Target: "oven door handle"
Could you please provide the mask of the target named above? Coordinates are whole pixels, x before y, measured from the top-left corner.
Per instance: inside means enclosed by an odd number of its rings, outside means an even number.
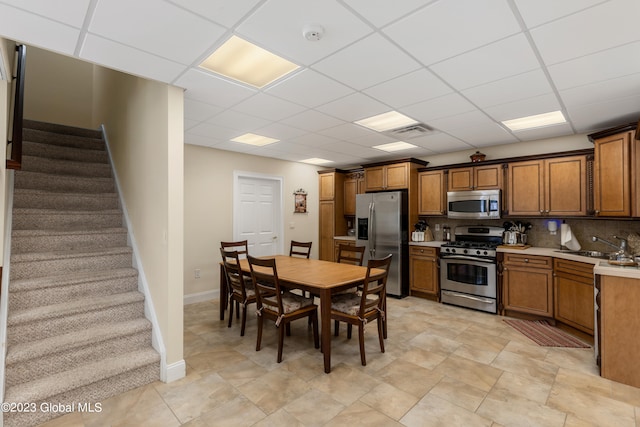
[[[459,255],[455,255],[453,256],[442,256],[441,258],[444,260],[464,260],[476,262],[480,262],[488,264],[493,264],[497,263],[493,260],[488,260],[486,259],[467,256]]]
[[[487,304],[494,304],[496,300],[482,298],[468,295],[460,293],[447,291],[446,290],[442,290],[442,294],[449,296],[465,298],[471,300]]]

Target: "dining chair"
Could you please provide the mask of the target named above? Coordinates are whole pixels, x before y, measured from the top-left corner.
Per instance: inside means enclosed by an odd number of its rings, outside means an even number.
[[[221,248],[225,250],[233,250],[237,251],[239,256],[241,255],[248,256],[248,240],[243,240],[241,241],[228,241],[230,242],[221,241]]]
[[[284,341],[285,330],[290,334],[290,322],[302,318],[310,318],[313,331],[315,348],[319,348],[318,317],[317,305],[313,304],[313,299],[294,294],[287,290],[282,290],[280,284],[277,272],[276,261],[273,257],[261,259],[248,256],[249,265],[257,299],[257,314],[258,326],[256,350],[260,352],[264,318],[273,320],[278,331],[278,351],[277,362],[281,363]]]
[[[227,283],[228,295],[228,302],[230,307],[229,314],[228,327],[231,327],[234,309],[234,301],[236,308],[236,319],[240,314],[240,310],[242,307],[241,334],[239,335],[244,336],[245,332],[247,309],[248,304],[256,303],[256,295],[251,277],[248,281],[240,268],[238,251],[227,251],[221,248],[220,251],[223,262],[223,267]]]
[[[347,336],[350,340],[352,326],[356,325],[358,329],[361,363],[366,366],[364,334],[365,325],[376,319],[381,352],[385,353],[383,324],[385,320],[386,300],[386,285],[392,254],[380,259],[370,259],[367,264],[367,270],[361,293],[350,293],[335,295],[331,302],[331,317],[336,323],[336,335],[338,335],[338,322],[345,322],[348,326]],[[377,275],[372,275],[373,269],[383,269],[384,273]]]
[[[344,263],[362,266],[364,258],[365,246],[357,246],[342,244],[340,244],[338,248],[337,263]],[[359,287],[355,287],[339,292],[336,295],[355,292],[359,290]]]
[[[309,258],[310,257],[312,242],[300,242],[292,240],[290,246],[290,251],[289,256],[296,256],[300,257]]]

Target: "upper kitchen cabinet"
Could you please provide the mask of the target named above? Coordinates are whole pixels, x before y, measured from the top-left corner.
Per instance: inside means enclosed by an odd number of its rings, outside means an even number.
[[[635,139],[635,123],[588,135],[590,140],[594,143],[594,208],[596,216],[609,217],[619,217],[640,216],[640,184],[636,176],[640,170],[640,140]]]
[[[407,189],[411,186],[412,175],[417,175],[417,167],[426,166],[428,162],[423,161],[416,159],[406,159],[399,161],[364,165],[365,181],[365,191],[398,190]]]
[[[344,215],[355,216],[356,212],[356,195],[361,194],[365,192],[365,186],[364,171],[354,171],[346,174],[344,182]]]
[[[578,155],[509,163],[507,170],[507,214],[513,216],[583,216],[587,215],[588,178],[587,171],[587,155]]]
[[[345,176],[343,171],[333,170],[325,170],[319,172],[319,259],[323,260],[334,261],[334,236],[347,235],[347,224],[344,215],[344,182]]]
[[[418,189],[419,193],[418,210],[419,215],[441,216],[446,214],[446,196],[445,187],[446,189],[445,178],[446,175],[444,170],[435,170],[433,171],[421,171],[418,175]]]
[[[449,169],[448,191],[481,190],[498,189],[502,189],[503,185],[503,171],[501,163],[500,164],[487,165]]]

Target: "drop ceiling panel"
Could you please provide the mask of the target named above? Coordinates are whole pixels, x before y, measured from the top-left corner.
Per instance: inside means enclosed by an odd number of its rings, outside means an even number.
[[[467,149],[473,148],[468,144],[446,133],[437,133],[435,134],[414,139],[412,143],[419,145],[426,149],[430,150],[437,153],[444,153],[454,151],[469,150]]]
[[[32,44],[43,48],[70,55],[74,52],[80,32],[79,30],[57,22],[52,21],[41,16],[32,14],[16,8],[2,4],[0,4],[0,33],[3,37],[17,41]]]
[[[90,2],[90,0],[68,0],[62,1],[40,0],[5,0],[3,3],[22,9],[52,20],[56,21],[78,28],[82,27]]]
[[[225,32],[224,28],[171,4],[154,0],[110,0],[99,2],[89,28],[89,32],[127,45],[134,46],[141,50],[184,64],[190,64],[203,55]],[[143,21],[145,31],[140,31],[140,25]]]
[[[355,138],[372,137],[379,134],[362,126],[351,123],[344,123],[344,124],[329,128],[328,128],[318,133],[340,139],[349,140]]]
[[[434,65],[431,68],[434,72],[454,87],[460,90],[530,71],[537,69],[540,65],[527,40],[523,34],[518,34]]]
[[[352,122],[360,119],[390,111],[391,109],[383,104],[361,93],[355,93],[348,96],[318,107],[316,109],[329,115],[347,121]]]
[[[184,67],[177,63],[165,59],[94,35],[88,34],[84,42],[80,51],[80,58],[121,71],[131,74],[163,82],[169,82],[173,80],[183,71]]]
[[[234,112],[235,111],[270,120],[278,121],[306,110],[303,106],[263,93],[259,93],[233,107]]]
[[[420,64],[377,33],[366,38],[315,64],[311,67],[340,81],[357,90],[361,90],[418,69]]]
[[[495,106],[486,108],[485,111],[492,118],[499,122],[512,119],[561,110],[561,107],[555,94],[551,93]]]
[[[217,125],[210,124],[210,123],[203,122],[188,130],[190,134],[226,141],[241,135],[245,132]]]
[[[245,15],[258,4],[262,0],[246,0],[240,1],[218,0],[172,0],[171,3],[189,10],[210,20],[223,25],[228,28],[233,26]]]
[[[308,133],[299,137],[289,139],[290,142],[309,147],[322,148],[326,144],[335,143],[339,142],[339,140],[324,135],[312,133]]]
[[[186,88],[185,97],[198,100],[222,107],[228,108],[257,93],[257,91],[246,87],[214,76],[208,73],[198,70],[192,69],[187,72],[176,80],[174,84],[180,87]]]
[[[333,0],[314,1],[310,0],[281,0],[266,2],[256,11],[236,28],[237,33],[248,38],[253,42],[300,64],[309,65],[371,33],[372,29],[341,5]],[[308,41],[303,35],[303,27],[311,23],[316,23],[324,27],[324,34],[320,42]]]
[[[633,0],[613,0],[536,28],[531,31],[531,35],[545,63],[550,65],[597,52],[605,49],[622,45],[634,41],[640,40],[640,25],[638,25],[638,16],[640,16],[640,2]]]
[[[459,0],[453,2],[441,1],[430,5],[392,24],[382,31],[402,46],[425,65],[430,65],[493,42],[521,31],[519,25],[506,0]]]
[[[343,2],[348,6],[352,8],[360,15],[375,25],[379,27],[383,26],[433,1],[417,0],[404,0],[400,2],[393,2],[386,0],[344,0]]]
[[[573,134],[572,126],[567,123],[562,123],[564,124],[560,124],[527,130],[519,131],[514,133],[519,140],[526,141],[531,141],[541,139],[545,139],[560,136]]]
[[[462,91],[462,94],[479,107],[488,107],[533,97],[552,92],[552,88],[544,72],[540,69],[531,71],[478,86],[471,88]]]
[[[312,132],[316,132],[338,126],[344,123],[343,121],[314,110],[309,109],[298,114],[282,120],[282,123],[308,131]]]
[[[588,104],[624,98],[628,97],[630,93],[636,93],[640,92],[640,73],[636,73],[631,75],[587,85],[569,89],[560,92],[565,105],[570,109],[573,107],[577,107]]]
[[[255,130],[257,134],[262,135],[281,140],[285,140],[301,136],[307,134],[308,132],[300,129],[285,125],[281,123],[272,123],[268,125]]]
[[[532,28],[556,19],[561,18],[579,11],[586,9],[603,2],[607,0],[564,0],[560,1],[554,0],[538,0],[534,1],[528,0],[515,0],[516,6],[528,28]]]
[[[415,71],[371,87],[362,91],[376,99],[393,107],[398,108],[420,102],[429,99],[433,99],[452,92],[452,88],[431,72],[425,69],[420,69]]]
[[[467,112],[476,110],[476,107],[460,95],[456,93],[452,93],[438,98],[419,103],[400,109],[402,113],[417,120],[430,125],[433,120],[445,117],[457,115]]]
[[[214,116],[207,120],[208,123],[232,129],[247,131],[244,133],[269,125],[271,121],[231,110],[224,110],[223,112]]]
[[[266,92],[292,102],[312,108],[329,102],[347,95],[354,92],[354,90],[313,70],[307,69],[302,71],[274,86],[269,88]]]
[[[224,109],[218,106],[213,105],[192,99],[188,98],[184,98],[184,116],[187,118],[198,121],[204,121],[224,111]]]
[[[602,129],[628,123],[634,123],[638,121],[638,112],[640,112],[640,95],[635,95],[629,97],[600,103],[595,103],[577,107],[573,107],[569,112],[570,117],[574,126],[578,132],[590,132],[594,129]]]

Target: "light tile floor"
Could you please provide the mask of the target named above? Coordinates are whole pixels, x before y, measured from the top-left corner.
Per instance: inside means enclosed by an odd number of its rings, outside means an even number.
[[[276,333],[273,323],[267,323],[261,352],[255,352],[256,322],[251,308],[245,337],[240,337],[238,320],[229,328],[219,318],[218,301],[186,305],[184,315],[184,355],[187,365],[187,377],[169,384],[157,382],[106,400],[101,413],[67,415],[47,423],[46,427],[101,426],[361,426],[617,426],[640,427],[640,389],[609,381],[598,376],[592,349],[569,349],[540,347],[504,323],[502,317],[409,297],[389,300],[389,330],[385,354],[380,353],[375,326],[371,324],[366,333],[367,367],[360,366],[357,338],[346,340],[346,326],[332,342],[332,373],[324,374],[321,352],[313,348],[311,334],[304,319],[292,326],[292,336],[285,338],[283,362],[276,364]]]

